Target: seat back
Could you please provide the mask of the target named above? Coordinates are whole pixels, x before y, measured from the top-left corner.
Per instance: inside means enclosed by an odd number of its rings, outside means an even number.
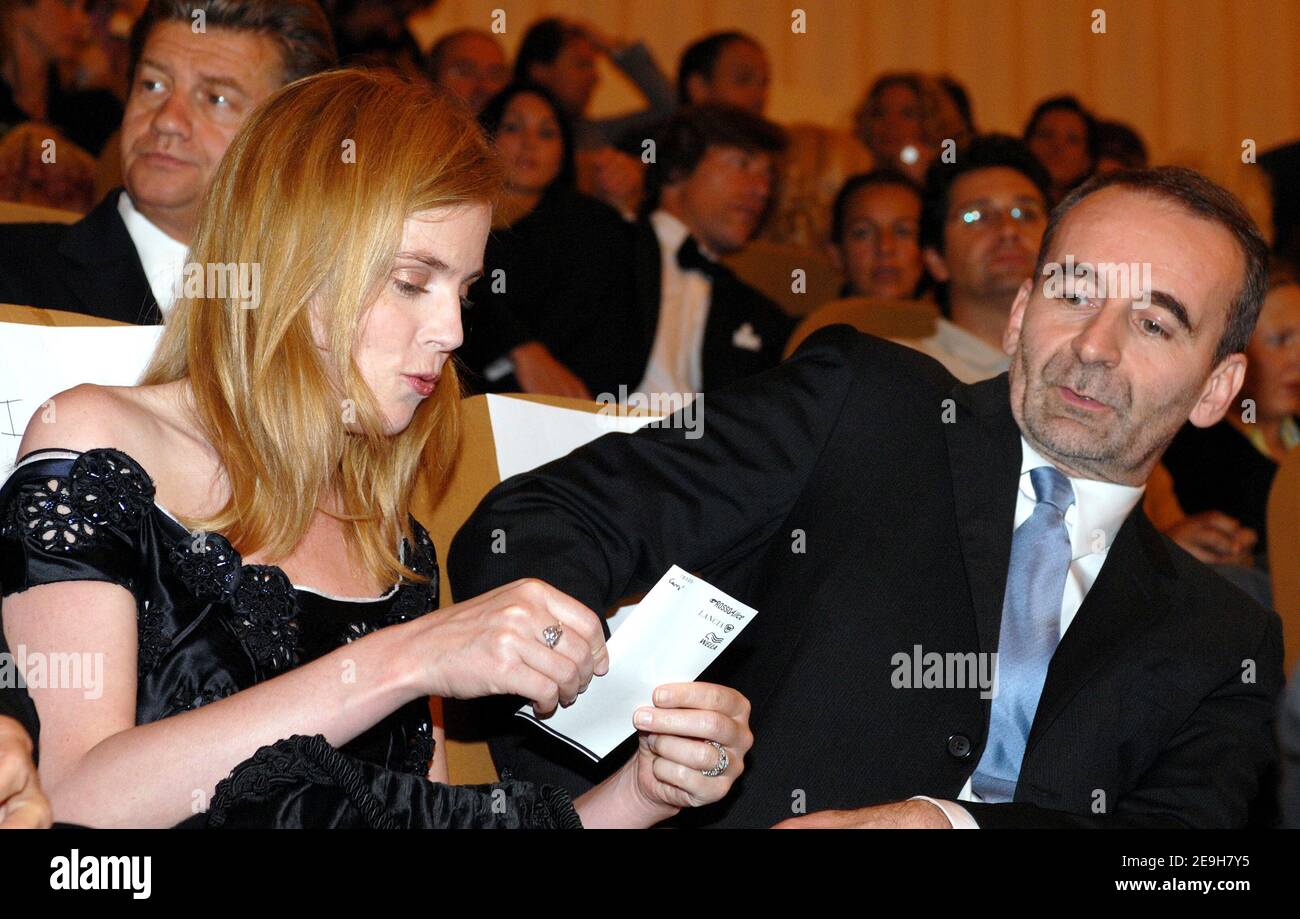
[[[806,317],[796,328],[786,345],[785,356],[791,355],[807,337],[821,328],[836,324],[848,324],[863,332],[883,338],[899,339],[924,338],[934,334],[939,313],[935,305],[926,301],[910,300],[885,300],[857,297],[832,300]]]
[[[787,314],[798,317],[807,315],[819,305],[837,296],[842,282],[841,276],[829,257],[811,249],[758,239],[723,260],[738,277],[777,303]],[[796,275],[795,271],[803,271],[803,276]],[[800,277],[803,283],[795,284]]]
[[[0,201],[0,223],[57,223],[70,224],[81,220],[83,215],[70,211],[23,203],[4,201]]]

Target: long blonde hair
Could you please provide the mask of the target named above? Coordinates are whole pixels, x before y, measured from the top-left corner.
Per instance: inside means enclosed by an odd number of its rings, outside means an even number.
[[[368,571],[390,583],[402,575],[419,578],[396,554],[398,536],[412,537],[407,519],[416,476],[423,470],[436,494],[446,479],[458,439],[460,385],[450,360],[434,393],[419,405],[407,429],[396,435],[384,434],[382,414],[353,357],[364,315],[387,282],[408,216],[420,211],[493,201],[501,183],[495,156],[472,118],[429,86],[382,71],[338,70],[307,77],[282,88],[251,116],[227,149],[202,205],[187,267],[258,266],[264,282],[255,308],[246,308],[237,290],[179,297],[141,384],[145,386],[190,379],[197,421],[219,457],[231,487],[229,501],[209,519],[184,521],[193,528],[222,532],[244,555],[265,548],[273,561],[287,556],[304,537],[316,509],[345,522],[345,541]],[[318,350],[309,306],[314,300],[327,353]],[[319,505],[336,496],[338,512]]]

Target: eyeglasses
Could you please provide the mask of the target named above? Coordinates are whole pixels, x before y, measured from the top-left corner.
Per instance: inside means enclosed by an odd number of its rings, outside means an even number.
[[[1042,208],[1032,205],[1016,205],[1009,208],[999,208],[981,205],[967,207],[954,212],[949,219],[967,227],[986,227],[999,225],[1005,217],[1018,225],[1028,225],[1041,222],[1045,216]]]

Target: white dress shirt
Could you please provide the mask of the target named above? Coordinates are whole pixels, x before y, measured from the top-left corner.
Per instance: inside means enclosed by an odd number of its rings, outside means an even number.
[[[174,239],[150,221],[135,208],[128,193],[124,191],[118,198],[117,207],[139,257],[148,283],[164,317],[174,304],[181,287],[188,250],[186,245]]]
[[[1127,486],[1090,479],[1068,477],[1074,491],[1075,501],[1065,514],[1065,523],[1072,550],[1072,559],[1065,582],[1060,611],[1060,636],[1064,635],[1104,564],[1109,548],[1125,519],[1144,494],[1145,486]],[[1013,531],[1031,516],[1037,502],[1030,475],[1031,469],[1051,465],[1022,437],[1022,461]],[[978,828],[978,824],[966,809],[952,802],[917,796],[940,807],[955,828]],[[958,796],[959,801],[981,802],[968,780]]]
[[[659,315],[652,349],[644,376],[637,390],[649,396],[654,393],[680,394],[680,398],[688,399],[700,391],[702,379],[701,361],[703,336],[710,304],[712,281],[701,272],[682,270],[677,261],[677,251],[691,234],[689,228],[675,216],[662,209],[652,213],[649,219],[659,242],[661,258]],[[700,245],[701,254],[712,259],[713,255]]]
[[[974,334],[944,318],[936,319],[936,332],[929,337],[917,339],[896,339],[897,342],[929,355],[943,364],[947,370],[964,383],[973,383],[994,377],[1008,369],[1010,359],[1001,350],[992,346]]]

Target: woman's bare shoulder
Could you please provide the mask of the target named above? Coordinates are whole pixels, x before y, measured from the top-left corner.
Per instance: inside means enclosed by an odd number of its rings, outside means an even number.
[[[167,418],[160,386],[131,387],[82,384],[57,394],[40,406],[30,420],[19,448],[19,458],[35,450],[62,449],[80,452],[101,448],[114,448],[126,453],[148,468],[148,457],[159,454],[159,447],[170,439],[171,420]]]

